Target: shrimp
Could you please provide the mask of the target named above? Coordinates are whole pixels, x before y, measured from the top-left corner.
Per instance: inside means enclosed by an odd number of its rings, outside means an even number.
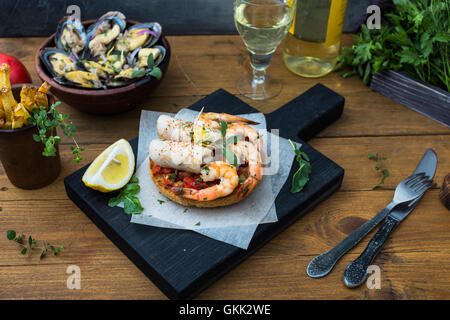
[[[241,199],[253,191],[258,184],[262,180],[263,172],[263,166],[261,161],[261,157],[260,153],[255,146],[247,141],[239,141],[234,145],[229,145],[229,149],[235,153],[240,163],[244,163],[248,160],[248,176],[245,180],[240,182],[237,193],[238,197]]]
[[[227,123],[245,123],[253,125],[257,125],[259,123],[237,116],[224,113],[217,113],[210,112],[206,113],[203,113],[198,117],[197,124],[203,127],[211,129],[220,130],[221,126],[220,122],[223,121]]]
[[[235,167],[223,161],[215,161],[217,162],[212,162],[203,167],[201,171],[201,179],[206,182],[220,179],[220,183],[216,185],[203,189],[199,190],[191,188],[180,188],[176,187],[172,188],[175,193],[185,198],[201,201],[208,201],[223,197],[230,195],[239,184],[239,178]]]
[[[259,153],[261,151],[263,146],[262,144],[262,140],[260,137],[259,133],[253,128],[245,124],[241,123],[235,123],[228,127],[226,134],[227,140],[228,140],[234,137],[240,137],[238,136],[242,137],[236,139],[239,140],[248,139],[249,142],[255,145]]]

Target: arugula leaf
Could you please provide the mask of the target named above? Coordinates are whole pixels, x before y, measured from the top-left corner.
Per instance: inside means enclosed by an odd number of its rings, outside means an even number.
[[[299,168],[296,172],[293,177],[291,189],[291,193],[296,193],[302,190],[309,180],[310,173],[312,172],[312,167],[310,163],[310,160],[306,153],[303,152],[296,148],[296,146],[289,138],[289,141],[294,150],[296,156],[296,160],[299,164]]]
[[[133,177],[128,184],[123,187],[120,191],[118,196],[111,198],[108,203],[108,206],[113,207],[117,206],[121,203],[125,204],[124,205],[124,212],[128,214],[140,214],[144,209],[141,204],[139,198],[135,195],[139,194],[140,190],[139,181],[137,177]]]

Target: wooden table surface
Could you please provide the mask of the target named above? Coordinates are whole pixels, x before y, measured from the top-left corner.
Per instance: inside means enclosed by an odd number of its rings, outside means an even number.
[[[279,47],[268,71],[283,81],[283,91],[276,98],[261,102],[244,100],[262,112],[269,112],[284,104],[319,82],[344,96],[346,101],[342,118],[308,142],[315,148],[345,168],[345,177],[340,190],[274,239],[251,257],[200,294],[201,299],[450,299],[450,212],[440,203],[438,186],[427,192],[415,211],[394,232],[374,262],[381,269],[381,289],[368,289],[366,285],[356,289],[347,289],[342,280],[345,267],[362,252],[368,241],[368,237],[341,259],[331,274],[321,279],[311,279],[306,274],[306,267],[312,257],[331,248],[384,207],[391,200],[395,186],[412,172],[426,149],[433,148],[439,157],[435,181],[441,186],[444,177],[450,170],[450,129],[368,89],[358,78],[343,79],[334,73],[316,80],[297,77],[284,68]],[[70,114],[78,130],[76,139],[88,149],[81,164],[72,163],[68,139],[63,139],[62,154],[62,171],[57,181],[41,190],[27,191],[13,187],[0,167],[0,299],[166,299],[159,290],[67,197],[63,183],[64,177],[91,161],[106,147],[120,138],[130,139],[137,136],[141,109],[175,112],[221,87],[237,96],[235,82],[249,67],[247,53],[239,36],[178,36],[169,38],[173,53],[167,75],[160,87],[142,106],[124,114],[104,117],[84,114],[62,104],[61,110]],[[16,244],[7,240],[4,234],[10,228],[56,244],[64,244],[67,248],[60,257],[50,256],[40,261],[37,253],[30,257],[21,255]],[[34,83],[41,83],[35,71],[33,59],[42,38],[2,38],[0,42],[0,52],[18,57],[31,73]],[[386,165],[390,174],[381,190],[371,190],[380,178],[368,156],[369,152],[378,152],[387,157]],[[81,273],[81,290],[69,290],[66,286],[68,265],[79,265]],[[350,35],[344,35],[344,43],[351,43]]]

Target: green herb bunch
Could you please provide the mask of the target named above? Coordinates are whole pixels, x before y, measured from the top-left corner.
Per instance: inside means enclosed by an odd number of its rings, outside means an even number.
[[[28,252],[31,256],[31,252],[36,249],[41,249],[40,259],[44,258],[48,252],[52,252],[55,256],[59,254],[65,247],[63,244],[56,248],[47,241],[42,241],[42,247],[36,247],[37,241],[31,235],[27,238],[24,234],[20,235],[17,235],[16,231],[12,230],[8,230],[6,234],[8,240],[13,241],[19,244],[22,248],[20,252],[24,255]],[[25,238],[27,240],[25,243]]]
[[[345,66],[349,66],[352,70],[341,75],[345,78],[354,75],[359,75],[365,84],[369,84],[372,75],[379,71],[391,69],[403,71],[421,80],[450,92],[450,78],[449,49],[450,38],[449,25],[449,0],[393,0],[394,8],[391,12],[384,14],[384,20],[381,29],[375,29],[369,30],[364,23],[361,27],[361,31],[353,36],[354,43],[352,47],[343,47],[335,71],[339,70]]]
[[[296,193],[301,191],[309,180],[310,173],[312,172],[312,167],[310,163],[310,160],[306,153],[302,152],[299,148],[298,150],[296,146],[289,138],[289,141],[293,148],[296,156],[296,160],[299,164],[299,168],[296,172],[293,177],[291,189],[291,193]]]
[[[38,128],[38,134],[33,134],[33,139],[37,142],[42,142],[44,145],[44,150],[41,154],[48,157],[51,156],[56,156],[56,148],[55,146],[61,142],[61,138],[53,134],[55,128],[60,127],[65,135],[71,138],[75,145],[70,147],[74,156],[73,162],[80,162],[82,158],[79,153],[87,149],[79,146],[74,137],[74,133],[76,129],[72,122],[67,123],[69,116],[68,114],[60,114],[56,108],[61,102],[59,101],[50,106],[48,110],[43,106],[33,109],[31,116],[27,121],[32,125],[36,125]]]
[[[131,76],[132,78],[141,77],[146,75],[150,75],[154,77],[159,80],[162,78],[162,72],[160,68],[159,67],[155,67],[154,62],[153,54],[152,53],[148,55],[147,62],[147,68],[145,69],[141,69],[133,72]]]

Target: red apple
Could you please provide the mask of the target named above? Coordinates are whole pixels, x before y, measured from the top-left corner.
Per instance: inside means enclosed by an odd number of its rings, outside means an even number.
[[[5,63],[9,65],[10,67],[10,80],[11,84],[24,83],[32,83],[32,81],[30,75],[24,65],[17,59],[16,58],[6,54],[0,53],[0,64]]]

